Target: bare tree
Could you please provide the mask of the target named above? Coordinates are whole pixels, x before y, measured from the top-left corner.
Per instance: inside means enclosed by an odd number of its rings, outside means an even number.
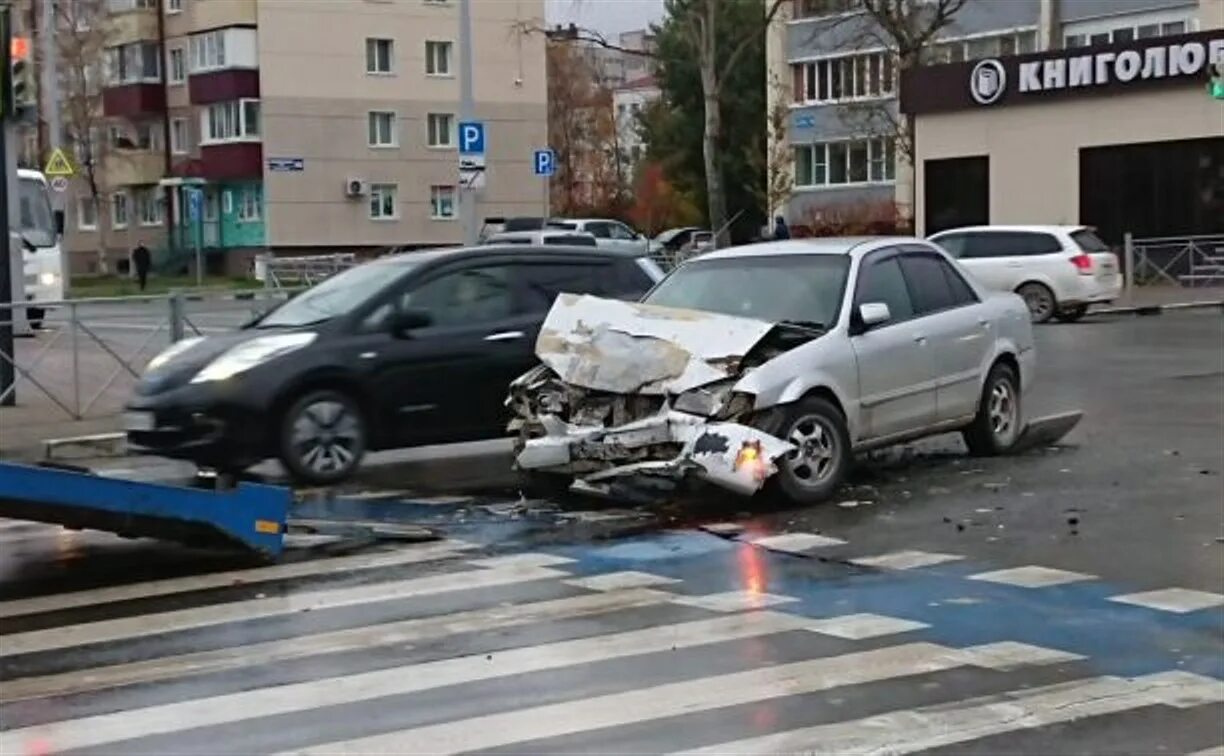
[[[721,104],[726,92],[722,86],[726,76],[740,61],[753,44],[761,39],[772,21],[787,0],[765,0],[764,10],[758,22],[730,30],[720,29],[720,8],[725,7],[729,0],[667,0],[667,13],[671,23],[675,23],[696,52],[703,99],[704,126],[703,131],[703,159],[710,226],[717,232],[716,246],[726,246],[729,237],[726,196],[721,157],[719,153],[722,130]],[[612,42],[596,30],[574,27],[566,37],[569,42],[593,45],[627,54],[660,59],[659,52],[627,48]],[[520,27],[526,33],[548,33],[547,29],[535,22],[527,22]],[[695,61],[681,60],[668,62],[684,65]]]
[[[105,199],[110,195],[104,163],[119,157],[121,152],[113,150],[108,138],[102,97],[105,53],[110,37],[106,0],[68,0],[55,3],[57,52],[59,56],[60,102],[47,105],[60,108],[63,137],[73,146],[81,177],[86,185],[97,219],[98,239],[97,260],[99,273],[106,273],[108,269],[106,254],[111,215]]]
[[[767,114],[767,146],[762,173],[766,180],[757,192],[769,219],[783,206],[793,193],[793,159],[787,137],[787,131],[790,118],[786,88],[775,74],[771,79],[769,85],[774,95]],[[749,157],[759,160],[754,150]]]
[[[932,48],[943,31],[953,25],[956,16],[969,0],[858,0],[867,22],[847,43],[855,47],[882,47],[893,57],[899,82],[904,73],[929,61]],[[886,136],[893,139],[898,155],[904,159],[909,173],[909,196],[907,204],[911,212],[914,206],[915,176],[914,128],[913,117],[900,113],[892,99],[850,105],[843,112],[842,120],[853,130],[859,133]],[[861,16],[841,16],[815,28],[814,34],[824,33],[842,24],[861,22]]]
[[[622,194],[622,177],[611,93],[601,85],[591,66],[569,45],[550,42],[546,49],[548,73],[548,114],[549,144],[557,153],[558,171],[552,183],[554,208],[561,213],[614,209]]]

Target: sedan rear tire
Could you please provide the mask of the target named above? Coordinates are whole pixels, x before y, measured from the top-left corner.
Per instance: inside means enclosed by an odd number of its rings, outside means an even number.
[[[793,504],[803,506],[819,503],[829,498],[841,485],[849,471],[852,459],[851,443],[845,418],[839,409],[828,400],[818,397],[809,397],[782,409],[779,421],[768,432],[795,445],[796,449],[775,461],[778,469],[770,485]]]
[[[1058,321],[1068,323],[1075,322],[1083,318],[1088,311],[1088,305],[1079,305],[1071,307],[1065,308],[1059,311],[1055,316]]]
[[[1014,446],[1022,431],[1022,415],[1018,376],[1012,367],[1003,363],[996,363],[992,368],[985,383],[975,419],[961,434],[971,454],[975,456],[995,456],[1007,453]]]
[[[345,480],[357,470],[367,448],[368,434],[365,420],[356,402],[345,394],[332,390],[319,390],[307,394],[292,405],[283,417],[280,429],[279,458],[295,480],[312,485],[331,485]]]

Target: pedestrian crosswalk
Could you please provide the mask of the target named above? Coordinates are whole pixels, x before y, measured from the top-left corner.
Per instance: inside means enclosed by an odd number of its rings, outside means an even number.
[[[897,590],[925,597],[930,572],[962,563],[957,556],[908,551],[862,556],[831,578],[827,566],[767,547],[817,548],[814,538],[776,539],[761,545],[714,539],[715,550],[671,548],[646,536],[637,563],[628,545],[489,553],[470,542],[446,540],[362,553],[0,601],[0,754],[89,753],[155,754],[662,753],[915,753],[1038,731],[1090,737],[1095,728],[1149,730],[1144,718],[1161,711],[1162,721],[1194,723],[1224,716],[1224,681],[1202,671],[1160,665],[1122,675],[1069,633],[1039,643],[1023,633],[963,626],[947,613],[984,611],[969,603],[917,612],[918,602],[894,602],[888,610],[848,598],[847,583],[868,567],[894,571],[867,575],[866,595],[886,581],[907,581]],[[1207,594],[1123,595],[1103,611],[1139,612],[1160,601],[1174,606],[1170,619],[1215,610]],[[956,579],[986,591],[1023,591],[1029,612],[1052,575],[1030,570],[1009,583],[987,580],[977,565]],[[1169,753],[1212,752],[1223,740],[1209,727],[1170,727]],[[1083,582],[1055,580],[1052,591]]]

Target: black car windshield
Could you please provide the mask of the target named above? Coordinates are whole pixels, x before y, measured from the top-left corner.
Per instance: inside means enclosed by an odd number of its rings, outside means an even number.
[[[774,322],[783,321],[827,327],[837,320],[845,285],[849,258],[843,255],[797,255],[755,256],[692,261],[677,269],[648,294],[644,301],[649,304],[701,310]]]
[[[413,264],[397,263],[371,263],[358,266],[336,275],[293,298],[271,312],[255,324],[256,328],[299,327],[328,320],[354,311],[399,280],[413,268]]]

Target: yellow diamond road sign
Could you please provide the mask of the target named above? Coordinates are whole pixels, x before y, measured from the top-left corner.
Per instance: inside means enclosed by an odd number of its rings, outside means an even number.
[[[53,151],[48,160],[43,171],[45,175],[53,177],[59,176],[64,177],[71,177],[75,174],[75,170],[71,162],[62,150],[58,148]]]

